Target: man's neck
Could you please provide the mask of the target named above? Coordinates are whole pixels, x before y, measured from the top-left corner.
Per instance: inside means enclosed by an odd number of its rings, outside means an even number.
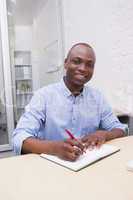
[[[66,77],[63,77],[63,79],[65,83],[65,84],[67,87],[71,92],[74,96],[78,96],[83,90],[83,86],[80,86],[72,84],[68,81]]]

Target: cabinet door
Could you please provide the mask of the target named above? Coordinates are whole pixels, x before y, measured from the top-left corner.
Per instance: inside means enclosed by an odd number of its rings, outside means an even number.
[[[11,72],[9,50],[8,30],[7,21],[7,17],[6,2],[5,0],[1,0],[0,13],[1,13],[0,18],[0,151],[3,151],[11,149],[11,135],[14,128],[13,105],[12,96]]]

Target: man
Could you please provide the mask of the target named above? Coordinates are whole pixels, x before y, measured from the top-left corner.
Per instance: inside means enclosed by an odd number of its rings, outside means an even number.
[[[100,92],[90,87],[85,85],[93,76],[95,62],[96,60],[94,51],[91,46],[85,43],[77,43],[70,50],[65,61],[64,65],[66,73],[61,82],[44,87],[36,92],[26,109],[26,111],[21,118],[13,134],[13,142],[14,148],[17,154],[26,153],[43,153],[55,155],[64,159],[72,161],[76,160],[83,152],[85,148],[96,146],[99,146],[105,142],[115,138],[125,136],[125,126],[121,124],[112,112],[110,107]],[[74,137],[79,140],[69,138],[65,130],[66,128],[73,133]]]

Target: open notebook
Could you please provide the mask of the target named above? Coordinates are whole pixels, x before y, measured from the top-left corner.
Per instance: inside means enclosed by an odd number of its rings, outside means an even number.
[[[77,171],[78,171],[87,166],[112,154],[119,151],[120,149],[117,147],[107,144],[104,144],[98,149],[88,150],[75,161],[74,162],[68,161],[63,160],[55,156],[44,154],[40,154],[40,156],[55,163],[70,169],[70,170]]]

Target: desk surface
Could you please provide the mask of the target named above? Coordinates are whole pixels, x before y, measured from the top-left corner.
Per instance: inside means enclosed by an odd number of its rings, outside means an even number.
[[[46,199],[51,200],[79,200],[83,199],[98,200],[133,200],[133,173],[126,170],[126,162],[133,159],[133,136],[129,136],[124,138],[116,139],[110,142],[108,142],[121,148],[121,151],[94,164],[78,172],[74,172],[39,157],[39,155],[31,154],[27,155],[1,159],[0,162],[0,200],[42,200]]]

